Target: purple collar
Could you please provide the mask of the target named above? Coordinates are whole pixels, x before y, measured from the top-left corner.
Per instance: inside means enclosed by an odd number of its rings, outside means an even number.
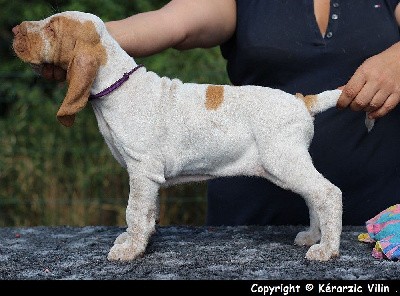
[[[133,68],[131,71],[124,73],[122,77],[113,84],[102,91],[96,94],[92,94],[89,96],[89,100],[97,99],[107,95],[111,93],[118,88],[128,80],[131,74],[133,74],[135,71],[144,66],[145,65],[141,64]]]

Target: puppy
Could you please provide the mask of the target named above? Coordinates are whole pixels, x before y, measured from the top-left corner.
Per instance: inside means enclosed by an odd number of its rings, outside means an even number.
[[[310,246],[306,254],[306,259],[324,261],[339,255],[340,238],[342,227],[342,195],[340,190],[317,171],[313,165],[308,149],[313,133],[313,115],[335,106],[340,94],[339,90],[328,91],[313,96],[291,95],[280,90],[256,86],[237,86],[184,83],[177,79],[162,77],[137,65],[110,35],[101,19],[91,14],[71,11],[56,14],[40,21],[23,22],[13,29],[14,35],[13,47],[16,54],[23,61],[37,66],[46,63],[58,65],[67,71],[68,90],[57,114],[58,121],[68,127],[73,125],[76,114],[90,101],[98,122],[99,129],[114,157],[129,173],[130,192],[126,212],[127,230],[117,237],[108,255],[109,260],[133,260],[144,253],[150,237],[155,230],[155,223],[158,213],[158,202],[157,197],[160,186],[167,186],[184,182],[199,181],[217,177],[242,175],[263,177],[283,188],[297,193],[305,199],[310,211],[310,229],[299,233],[295,239],[295,244]]]

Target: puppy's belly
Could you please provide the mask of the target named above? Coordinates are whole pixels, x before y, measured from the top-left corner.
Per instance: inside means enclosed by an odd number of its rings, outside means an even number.
[[[234,146],[230,149],[226,149],[213,151],[209,151],[209,153],[199,153],[198,150],[196,154],[186,153],[187,154],[181,153],[182,158],[178,160],[177,157],[174,161],[181,162],[180,170],[166,177],[166,186],[181,183],[203,181],[217,177],[232,176],[256,176],[267,177],[267,174],[261,164],[257,147],[255,142],[249,143],[248,141],[246,145],[238,145]]]

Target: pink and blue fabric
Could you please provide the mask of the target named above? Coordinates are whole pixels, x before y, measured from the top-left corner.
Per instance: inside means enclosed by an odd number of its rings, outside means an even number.
[[[370,243],[375,243],[372,253],[373,258],[396,260],[400,259],[400,204],[396,204],[388,208],[366,222],[366,226],[368,233],[363,233],[358,236],[359,241]]]

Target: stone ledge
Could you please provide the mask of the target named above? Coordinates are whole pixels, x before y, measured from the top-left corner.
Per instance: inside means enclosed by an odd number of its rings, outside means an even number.
[[[400,263],[391,261],[374,259],[371,255],[372,245],[357,242],[357,235],[365,231],[365,227],[344,227],[340,257],[325,263],[310,262],[304,258],[307,248],[293,245],[294,237],[305,227],[283,226],[199,227],[177,226],[158,226],[143,257],[131,262],[109,262],[106,257],[109,250],[118,234],[125,228],[96,226],[78,227],[59,226],[53,227],[0,228],[0,279],[16,280],[23,279],[33,280],[54,279],[124,280],[130,279],[173,280],[230,280],[234,279],[251,280],[322,280],[326,279],[365,280],[398,279],[400,272]]]

